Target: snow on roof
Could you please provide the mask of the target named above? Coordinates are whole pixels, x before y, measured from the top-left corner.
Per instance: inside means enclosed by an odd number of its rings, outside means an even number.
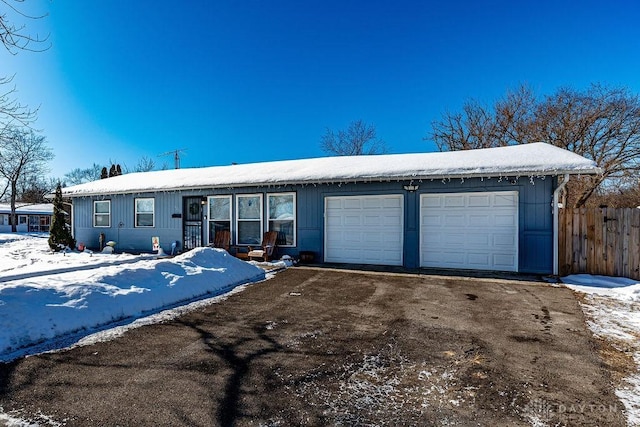
[[[16,204],[16,214],[46,214],[53,215],[53,204],[26,204],[18,202]],[[0,203],[0,213],[11,213],[11,205],[7,203]]]
[[[95,181],[61,189],[64,195],[70,197],[103,194],[132,193],[165,190],[273,185],[334,182],[373,181],[392,179],[424,179],[449,177],[528,176],[571,174],[594,174],[600,171],[594,162],[572,152],[544,143],[532,143],[505,147],[449,152],[326,157],[307,159],[278,161],[248,164],[132,173]]]

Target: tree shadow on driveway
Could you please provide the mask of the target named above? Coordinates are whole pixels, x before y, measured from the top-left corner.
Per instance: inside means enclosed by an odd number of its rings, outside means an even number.
[[[549,425],[625,425],[619,413],[551,413],[535,411],[579,402],[610,407],[617,403],[572,292],[536,283],[345,272],[310,269],[290,269],[217,303],[197,310],[170,321],[132,330],[115,340],[63,352],[26,358],[11,365],[2,380],[6,394],[0,397],[0,406],[33,415],[41,411],[57,421],[65,420],[67,426],[122,425],[254,426],[263,425],[444,425],[531,425],[531,417],[546,416]]]
[[[245,336],[237,337],[231,340],[218,337],[198,324],[191,322],[180,321],[180,323],[198,333],[202,342],[206,345],[206,350],[218,357],[224,362],[227,368],[231,370],[230,374],[226,376],[223,396],[218,406],[215,417],[220,426],[233,426],[241,413],[240,401],[242,394],[242,386],[253,364],[259,359],[273,353],[285,353],[290,352],[274,339],[266,334],[264,327],[256,326],[252,328],[254,336],[250,337]]]

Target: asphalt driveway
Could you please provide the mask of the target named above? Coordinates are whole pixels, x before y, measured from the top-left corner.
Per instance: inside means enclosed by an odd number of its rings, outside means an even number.
[[[611,378],[601,362],[572,291],[540,283],[497,279],[365,273],[294,267],[265,282],[254,285],[224,301],[190,313],[172,321],[136,329],[113,341],[22,359],[0,367],[0,406],[6,412],[47,425],[84,426],[147,426],[434,425],[596,425],[623,426],[622,405],[612,392]]]

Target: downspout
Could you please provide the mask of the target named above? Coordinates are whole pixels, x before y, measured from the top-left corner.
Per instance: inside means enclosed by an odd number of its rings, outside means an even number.
[[[560,192],[564,189],[569,180],[570,174],[564,174],[564,179],[558,186],[555,190],[553,194],[553,275],[558,277],[559,273],[558,259],[559,253],[559,208],[558,210],[559,196]]]

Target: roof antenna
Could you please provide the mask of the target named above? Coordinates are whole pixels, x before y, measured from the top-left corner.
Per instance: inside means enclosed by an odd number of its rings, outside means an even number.
[[[174,157],[174,163],[175,169],[180,169],[180,152],[184,152],[188,149],[184,148],[186,149],[178,149],[166,152],[159,155],[157,156],[164,156],[173,155]]]

